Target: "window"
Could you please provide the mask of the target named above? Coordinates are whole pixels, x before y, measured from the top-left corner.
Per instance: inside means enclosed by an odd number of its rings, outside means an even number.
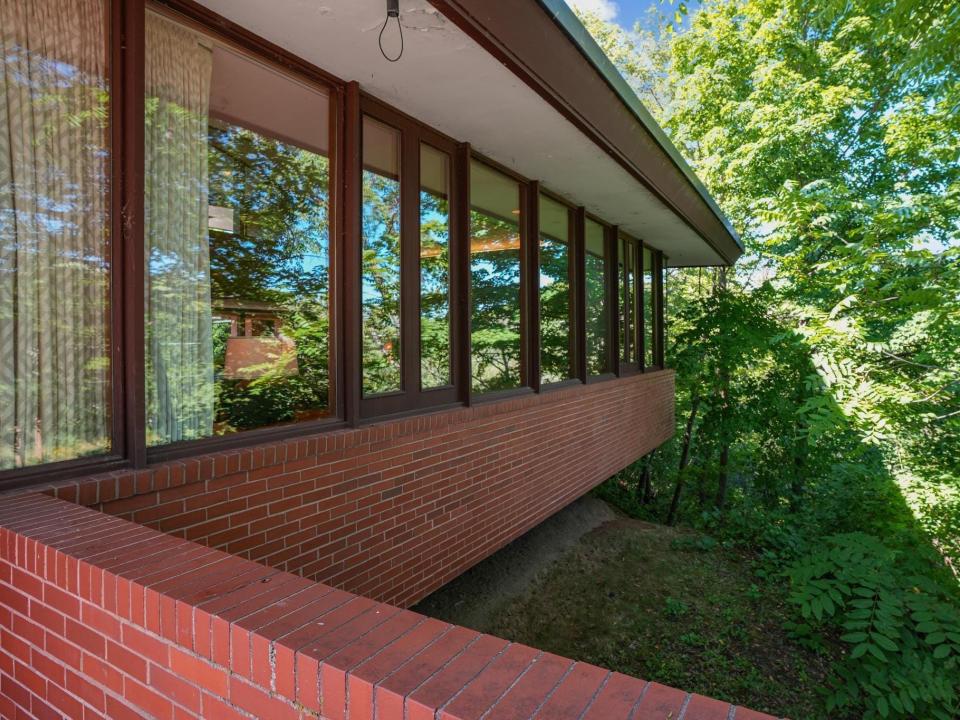
[[[654,284],[655,273],[653,263],[655,254],[647,247],[643,247],[643,361],[644,367],[652,367],[657,365],[655,349],[656,325],[656,296]]]
[[[659,290],[660,298],[659,326],[660,334],[658,340],[659,351],[658,356],[660,366],[666,367],[667,329],[667,311],[668,307],[667,298],[667,280],[668,276],[666,256],[661,253],[659,257],[661,269],[660,270],[660,286]]]
[[[454,143],[370,98],[362,99],[362,179],[361,334],[362,364],[360,416],[373,417],[458,401],[459,386],[454,377],[455,319],[451,299],[457,284],[454,271],[457,257],[463,257],[453,241],[456,219],[453,209]]]
[[[452,385],[451,349],[450,254],[450,203],[451,163],[449,155],[421,142],[420,147],[420,195],[419,199],[420,229],[419,261],[420,265],[420,385],[425,389]]]
[[[640,339],[638,330],[639,306],[639,298],[637,290],[640,244],[629,236],[621,235],[619,241],[618,263],[620,316],[619,332],[622,366],[627,369],[639,369]]]
[[[606,228],[588,217],[585,224],[585,281],[586,303],[586,346],[588,375],[598,375],[611,372],[609,342],[609,311],[607,299],[607,270],[608,256],[606,244]]]
[[[573,257],[572,248],[573,230],[570,210],[564,205],[540,194],[539,203],[540,236],[539,241],[539,284],[541,383],[557,382],[575,377],[575,357],[576,349],[573,316],[572,284],[571,279]]]
[[[109,147],[110,89],[108,82],[108,4],[99,0],[22,0],[0,6],[0,195],[0,470],[106,453],[111,450],[110,272]]]
[[[520,387],[524,381],[521,370],[521,184],[477,161],[472,161],[470,169],[470,235],[472,386],[473,392],[483,392]]]
[[[151,11],[146,18],[145,100],[146,396],[148,446],[326,417],[330,413],[329,188],[329,99],[327,94]]]
[[[401,227],[400,132],[369,117],[363,117],[363,176],[361,289],[363,358],[362,389],[365,396],[402,390],[401,333]]]

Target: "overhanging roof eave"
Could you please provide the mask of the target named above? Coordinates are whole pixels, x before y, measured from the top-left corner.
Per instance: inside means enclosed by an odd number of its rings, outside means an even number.
[[[739,235],[702,182],[643,104],[639,98],[576,15],[564,0],[537,0],[541,4],[615,92],[626,106],[641,123],[711,210],[724,227],[741,252],[745,249]]]

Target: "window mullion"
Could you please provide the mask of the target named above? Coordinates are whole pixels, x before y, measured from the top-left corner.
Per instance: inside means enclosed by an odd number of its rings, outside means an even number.
[[[401,337],[402,387],[407,396],[406,407],[412,407],[420,390],[420,307],[419,228],[420,214],[419,210],[420,164],[418,135],[409,128],[403,128],[401,138],[401,246],[400,250],[401,264]]]

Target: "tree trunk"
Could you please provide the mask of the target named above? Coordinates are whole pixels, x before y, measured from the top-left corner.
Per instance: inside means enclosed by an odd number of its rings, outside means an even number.
[[[791,483],[791,488],[790,507],[793,512],[798,511],[801,506],[801,498],[803,494],[805,486],[805,461],[807,449],[807,445],[804,434],[805,430],[805,426],[801,423],[799,426],[798,434],[800,438],[795,445],[793,463],[793,475]]]
[[[724,442],[720,455],[720,463],[718,479],[717,493],[715,503],[717,509],[721,510],[724,508],[727,491],[728,477],[729,443]]]
[[[657,449],[653,449],[644,459],[644,463],[636,490],[636,495],[637,499],[641,505],[646,505],[650,503],[652,499],[652,463]]]
[[[718,366],[720,405],[720,438],[721,446],[715,507],[720,511],[724,508],[726,498],[728,481],[728,468],[730,441],[730,371],[725,358],[721,355],[721,361]],[[718,278],[719,291],[724,294],[727,289],[727,276],[725,268],[720,268]]]
[[[647,505],[651,503],[653,499],[652,480],[652,464],[656,449],[648,455],[648,460],[643,469],[641,480],[641,496],[640,500],[642,505]]]
[[[666,525],[674,525],[677,518],[677,512],[684,481],[684,472],[689,462],[690,452],[693,434],[693,429],[701,398],[696,397],[692,399],[691,407],[684,434],[679,465],[679,469],[671,503],[666,521]]]

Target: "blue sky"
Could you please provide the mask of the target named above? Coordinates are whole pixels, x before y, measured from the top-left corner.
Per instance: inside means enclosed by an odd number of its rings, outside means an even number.
[[[669,0],[606,0],[565,0],[569,5],[594,12],[599,15],[602,19],[615,22],[627,29],[631,29],[637,20],[646,21],[650,7],[658,7],[663,14],[669,15],[674,12],[679,0],[671,4]],[[687,0],[687,5],[691,11],[698,5],[697,0]]]

